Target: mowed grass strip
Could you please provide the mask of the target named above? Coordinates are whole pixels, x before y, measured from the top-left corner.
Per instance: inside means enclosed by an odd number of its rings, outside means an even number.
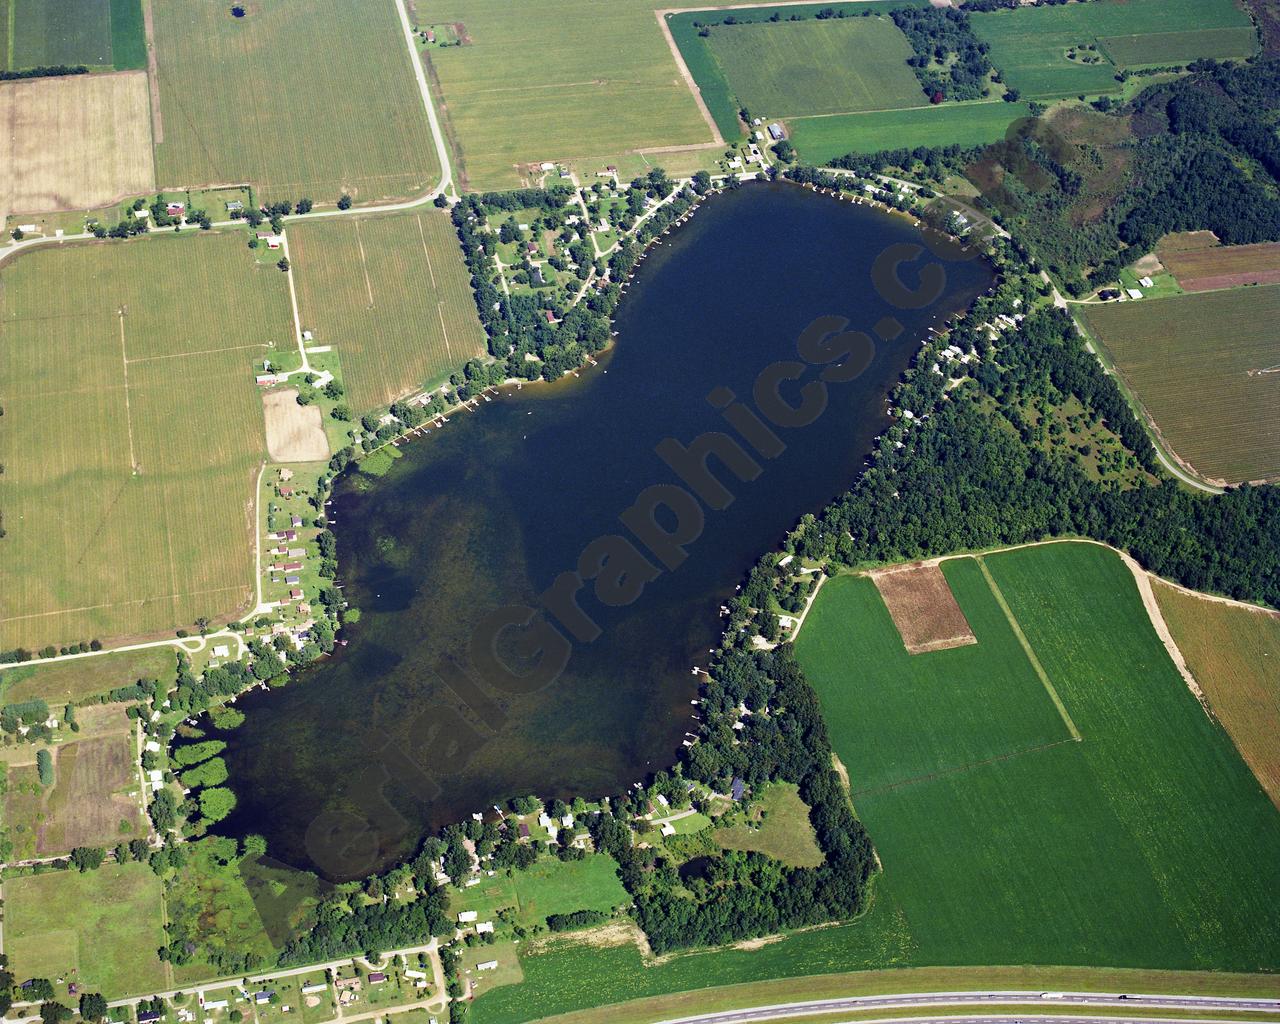
[[[462,186],[477,190],[511,188],[528,182],[527,164],[592,156],[618,155],[640,148],[709,143],[713,137],[674,61],[648,0],[618,0],[604,5],[587,0],[533,0],[521,6],[521,17],[513,18],[506,0],[448,0],[431,6],[430,23],[463,23],[469,44],[428,50],[435,94],[442,102],[444,121],[455,157],[455,174]]]
[[[1113,552],[1092,544],[1055,544],[985,557],[1024,634],[1085,738],[859,796],[860,779],[878,777],[886,751],[932,750],[949,741],[955,705],[922,669],[932,659],[985,650],[980,621],[964,588],[951,583],[980,640],[976,647],[916,656],[892,678],[904,693],[885,707],[888,669],[877,656],[892,626],[859,601],[859,588],[833,580],[819,597],[798,642],[798,654],[821,699],[836,752],[848,767],[858,808],[885,866],[876,892],[901,908],[910,926],[916,963],[1074,963],[1269,970],[1280,960],[1280,914],[1266,895],[1280,880],[1280,818],[1219,726],[1207,717],[1172,666],[1146,616],[1130,572]],[[1021,678],[1007,695],[982,702],[991,736],[1007,737],[1018,721],[1011,713],[1026,684]],[[987,648],[993,672],[1001,667],[1000,649]],[[894,711],[909,700],[916,714],[909,720]],[[835,656],[840,633],[846,658]]]
[[[969,146],[995,141],[1003,137],[1013,122],[1030,114],[1026,103],[977,102],[939,105],[916,108],[791,119],[788,124],[791,141],[806,162],[822,165],[851,152],[872,153],[887,149],[943,146],[953,144]]]
[[[13,5],[13,68],[17,69],[66,64],[112,67],[111,0],[9,0]]]
[[[1236,482],[1280,476],[1280,372],[1260,372],[1280,365],[1274,325],[1280,321],[1280,284],[1239,291],[1216,291],[1159,299],[1079,307],[1173,451],[1207,478]]]
[[[990,60],[1003,74],[1005,83],[1031,98],[1115,92],[1121,87],[1115,78],[1116,67],[1106,58],[1093,65],[1067,60],[1068,50],[1085,45],[1097,45],[1100,39],[1111,39],[1122,61],[1138,66],[1151,63],[1184,63],[1203,56],[1248,58],[1257,48],[1248,16],[1230,0],[1100,0],[1092,4],[1021,8],[972,14],[971,23],[976,36],[990,45]],[[1242,29],[1246,31],[1224,36],[1209,30]],[[1232,52],[1226,41],[1236,46]]]
[[[1188,666],[1217,716],[1272,801],[1280,808],[1280,619],[1269,613],[1202,599],[1168,585],[1156,583],[1153,589],[1162,614]]]
[[[5,948],[12,971],[19,977],[74,978],[83,990],[100,991],[111,997],[152,992],[166,988],[164,966],[155,953],[167,941],[162,925],[162,882],[146,864],[105,864],[95,872],[63,871],[5,880]]]
[[[914,54],[906,37],[888,17],[877,15],[868,17],[738,25],[712,27],[708,42],[741,106],[770,117],[901,108],[923,105],[928,101],[906,60]]]
[[[440,380],[486,350],[484,334],[477,317],[469,278],[449,215],[432,209],[371,218],[342,218],[300,223],[288,230],[303,327],[314,332],[316,346],[331,346],[340,354],[352,408],[362,413]]]
[[[235,611],[252,597],[254,480],[265,449],[262,410],[253,379],[253,360],[290,337],[292,328],[285,279],[274,267],[258,265],[245,247],[242,231],[87,245],[23,256],[6,267],[0,280],[0,379],[4,380],[5,428],[0,434],[0,458],[6,465],[5,601],[0,617],[3,646],[28,646],[150,633]]]
[[[1070,736],[978,566],[973,559],[944,561],[941,569],[977,640],[977,644],[915,655],[909,654],[872,579],[847,575],[829,580],[810,611],[796,648],[806,671],[828,682],[820,689],[828,728],[858,750],[857,771],[837,743],[836,750],[849,769],[855,805],[869,792],[883,791],[952,772],[962,773],[994,760],[1069,740]],[[905,745],[901,736],[911,733],[914,741]]]
[[[333,203],[344,190],[361,202],[404,197],[427,191],[439,177],[436,152],[393,1],[381,0],[355,5],[338,0],[285,0],[249,5],[245,18],[233,18],[228,5],[207,0],[155,0],[154,13],[163,139],[156,147],[158,175],[165,187],[250,182],[265,201],[308,196],[318,203]]]
[[[515,908],[517,921],[526,928],[545,924],[547,916],[585,910],[594,910],[608,914],[615,907],[629,903],[629,897],[618,878],[616,865],[608,856],[592,854],[580,861],[563,862],[551,857],[544,857],[528,869],[481,879],[477,885],[451,891],[449,912],[452,917],[466,910],[476,910],[480,921],[495,919],[500,909]]]

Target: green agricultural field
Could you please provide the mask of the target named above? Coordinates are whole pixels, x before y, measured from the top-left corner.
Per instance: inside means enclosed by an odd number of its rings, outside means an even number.
[[[82,990],[99,991],[111,998],[166,989],[166,971],[155,951],[167,942],[162,925],[163,882],[144,864],[106,864],[94,872],[62,871],[5,880],[5,946],[10,968],[18,977],[75,978]]]
[[[908,656],[871,580],[839,577],[822,589],[798,641],[798,655],[822,702],[834,748],[851,774],[855,802],[883,861],[868,915],[853,923],[793,934],[757,950],[728,949],[685,955],[648,967],[632,942],[610,947],[558,942],[522,959],[523,984],[486,994],[473,1007],[476,1024],[518,1022],[528,1004],[549,1015],[652,995],[767,979],[886,967],[1019,963],[1273,972],[1280,964],[1280,913],[1269,896],[1280,884],[1280,817],[1219,726],[1207,717],[1176,672],[1147,618],[1130,573],[1114,552],[1082,543],[1050,545],[986,557],[986,564],[1031,650],[1084,739],[1075,743],[977,564],[967,558],[944,563],[945,574],[979,642],[974,646]]]
[[[81,64],[100,67],[112,67],[112,48],[111,3],[107,0],[8,0],[11,6],[12,34],[11,67],[15,69],[66,64]]]
[[[1120,91],[1115,66],[1135,66],[1189,62],[1201,56],[1245,58],[1256,52],[1257,44],[1248,16],[1231,0],[1101,0],[1097,3],[1025,8],[973,14],[971,21],[976,36],[990,44],[990,60],[1002,72],[1007,86],[1020,90],[1024,97],[1041,98]],[[1080,46],[1096,46],[1100,61],[1091,65],[1068,59],[1068,51]]]
[[[286,278],[273,267],[256,264],[239,231],[187,233],[127,242],[98,243],[30,253],[6,265],[0,278],[0,379],[4,380],[5,429],[0,432],[0,462],[5,463],[5,599],[0,626],[0,647],[35,647],[154,632],[236,611],[252,598],[254,481],[265,450],[263,413],[253,378],[253,360],[293,336]]]
[[[741,107],[769,118],[920,106],[927,100],[907,60],[914,53],[906,37],[887,16],[739,25],[719,25],[711,29],[708,43]]]
[[[545,161],[573,161],[583,167],[602,167],[637,149],[710,143],[713,136],[675,62],[649,0],[617,0],[605,5],[586,0],[530,0],[516,19],[507,0],[447,0],[431,6],[430,23],[462,23],[465,44],[426,50],[434,95],[442,101],[444,126],[453,151],[455,176],[462,186],[477,189],[512,188],[533,179],[529,166]]]
[[[363,202],[421,194],[435,184],[439,175],[436,152],[393,1],[383,0],[356,5],[337,0],[284,0],[248,5],[247,17],[235,19],[225,3],[154,0],[154,14],[161,114],[155,132],[157,177],[165,187],[250,182],[263,200],[311,198],[318,203],[334,203],[344,190]]]
[[[147,68],[146,33],[141,0],[111,0],[111,34],[113,66],[118,70]]]
[[[969,146],[995,141],[1003,137],[1011,124],[1029,113],[1026,103],[974,102],[830,116],[795,118],[788,122],[790,139],[806,163],[820,165],[851,152],[869,153],[894,148],[934,147],[955,144]]]
[[[0,673],[0,703],[15,703],[34,698],[43,698],[53,706],[59,703],[75,702],[106,693],[115,688],[131,685],[140,679],[156,679],[170,684],[176,672],[176,654],[172,648],[156,647],[131,652],[97,655],[81,659],[43,664],[37,662],[9,668]]]
[[[301,223],[288,230],[303,328],[313,331],[315,346],[331,346],[339,353],[352,408],[361,413],[443,379],[470,359],[484,354],[486,347],[457,238],[448,215],[432,208],[379,217],[333,219]]]
[[[1090,326],[1172,450],[1204,476],[1234,482],[1280,476],[1280,372],[1259,373],[1280,364],[1273,326],[1280,321],[1280,284],[1129,302],[1082,306]]]

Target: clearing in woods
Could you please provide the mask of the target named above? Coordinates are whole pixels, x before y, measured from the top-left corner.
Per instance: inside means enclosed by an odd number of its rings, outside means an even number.
[[[1163,240],[1158,250],[1160,261],[1169,272],[1173,274],[1182,288],[1192,292],[1260,284],[1280,284],[1280,243],[1270,242],[1245,245],[1207,247],[1195,249],[1166,248]]]
[[[23,255],[3,268],[0,291],[0,379],[5,380],[5,428],[0,433],[0,462],[5,463],[5,601],[0,616],[0,646],[37,648],[82,640],[152,633],[235,612],[252,597],[254,481],[266,449],[261,404],[253,378],[253,359],[293,337],[285,275],[255,261],[239,231],[158,236],[144,241],[95,243]]]
[[[978,643],[940,568],[936,564],[899,567],[873,572],[871,576],[901,636],[907,653],[914,654]]]
[[[514,188],[531,181],[526,167],[545,161],[573,161],[583,167],[606,165],[625,153],[642,148],[710,143],[713,137],[686,82],[681,77],[649,0],[614,0],[606,5],[588,0],[533,0],[520,6],[524,17],[514,18],[507,0],[445,0],[431,7],[431,23],[463,22],[471,44],[426,49],[432,83],[453,153],[458,186],[477,190]],[[653,154],[653,163],[661,164],[661,154]]]
[[[289,236],[302,325],[313,332],[316,345],[332,346],[339,354],[352,409],[361,414],[446,378],[470,359],[485,353],[485,336],[478,320],[468,272],[448,213],[431,208],[384,216],[335,218],[301,222],[290,228]]]
[[[715,25],[707,40],[741,106],[771,117],[780,117],[923,106],[928,100],[906,60],[914,54],[906,36],[887,16],[877,15],[866,17],[739,25]]]
[[[156,146],[157,175],[165,187],[250,182],[265,202],[309,196],[319,204],[335,203],[344,190],[360,201],[400,198],[422,193],[435,184],[441,170],[393,0],[353,4],[337,0],[281,0],[247,5],[246,17],[234,18],[227,4],[153,0],[163,141]]]
[[[1280,615],[1262,610],[1254,610],[1203,599],[1156,581],[1153,590],[1164,618],[1188,666],[1216,715],[1274,803],[1280,808]]]
[[[267,449],[273,462],[281,463],[319,461],[327,460],[330,454],[328,442],[323,425],[320,407],[314,404],[302,407],[297,401],[298,391],[292,387],[265,392],[262,397],[265,420]]]
[[[146,192],[154,187],[147,78],[144,71],[24,80],[0,84],[0,123],[6,126],[0,137],[0,217],[7,212],[29,213],[65,209],[92,209],[129,195]]]
[[[1078,306],[1171,449],[1203,476],[1232,483],[1280,476],[1280,348],[1276,341],[1275,324],[1280,321],[1280,284],[1240,291],[1228,290],[1130,302]]]
[[[1099,0],[1095,3],[1029,7],[971,14],[973,32],[990,46],[989,57],[1007,84],[1028,99],[1117,92],[1123,87],[1116,79],[1117,67],[1187,63],[1199,57],[1247,58],[1257,51],[1257,36],[1247,15],[1231,0]]]

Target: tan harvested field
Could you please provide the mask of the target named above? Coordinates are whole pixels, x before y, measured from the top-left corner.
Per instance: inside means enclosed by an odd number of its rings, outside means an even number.
[[[427,49],[433,92],[441,104],[445,126],[454,156],[455,178],[471,189],[507,189],[530,181],[529,165],[545,161],[573,161],[583,168],[600,167],[638,149],[712,142],[713,136],[690,87],[681,74],[654,12],[661,5],[650,0],[612,0],[605,4],[584,0],[532,0],[520,6],[521,17],[512,17],[512,6],[504,0],[447,0],[423,9],[422,21],[432,23],[462,22],[469,45]]]
[[[0,222],[6,212],[29,213],[65,209],[87,209],[153,189],[154,181],[147,76],[142,71],[38,79],[0,83]]]
[[[1280,616],[1201,599],[1157,581],[1154,592],[1162,614],[1195,679],[1242,756],[1272,800],[1280,808]]]
[[[921,565],[875,572],[871,575],[909,654],[916,654],[974,644],[977,640],[941,569],[935,565]]]
[[[1275,329],[1280,320],[1280,284],[1239,291],[1218,291],[1139,301],[1080,306],[1090,324],[1172,451],[1203,476],[1232,483],[1280,477],[1280,371],[1280,338]]]
[[[267,447],[272,460],[276,462],[302,462],[327,460],[330,454],[328,442],[323,427],[321,412],[317,405],[302,406],[297,403],[298,390],[290,388],[269,391],[262,396],[266,430]]]
[[[344,189],[360,201],[407,197],[424,192],[437,182],[440,168],[394,0],[277,0],[248,4],[245,18],[233,18],[228,4],[208,0],[152,0],[163,139],[156,147],[157,176],[165,187],[251,182],[265,201],[310,197],[317,203],[335,203]]]
[[[252,598],[255,482],[266,448],[260,398],[253,380],[253,360],[292,337],[292,321],[284,275],[255,261],[239,231],[172,234],[126,242],[93,243],[23,255],[0,272],[0,397],[5,409],[0,458],[5,465],[5,542],[0,552],[0,647],[55,645],[79,640],[150,634],[235,612]]]
[[[470,279],[448,214],[432,209],[375,217],[353,217],[301,222],[288,230],[302,326],[313,331],[316,345],[332,346],[339,354],[352,409],[361,414],[441,379],[485,351],[485,337],[476,314]]]
[[[12,768],[5,808],[6,825],[13,831],[17,856],[49,856],[67,853],[76,846],[114,846],[118,841],[147,836],[138,794],[140,786],[133,733],[125,733],[61,744],[54,747],[55,784],[47,790],[38,784],[38,774],[34,766]]]
[[[1188,250],[1161,250],[1160,256],[1164,265],[1177,279],[1182,288],[1188,291],[1201,291],[1250,285],[1280,283],[1280,243],[1270,242],[1250,245],[1226,246]]]

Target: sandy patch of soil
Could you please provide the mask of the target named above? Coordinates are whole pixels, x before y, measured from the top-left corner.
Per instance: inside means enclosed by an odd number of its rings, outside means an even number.
[[[916,654],[978,643],[938,565],[909,565],[870,573],[903,640],[908,653]]]
[[[292,388],[265,392],[263,402],[268,450],[273,462],[303,462],[327,460],[330,455],[329,444],[323,428],[320,408],[314,405],[302,406],[297,403],[297,390]]]

